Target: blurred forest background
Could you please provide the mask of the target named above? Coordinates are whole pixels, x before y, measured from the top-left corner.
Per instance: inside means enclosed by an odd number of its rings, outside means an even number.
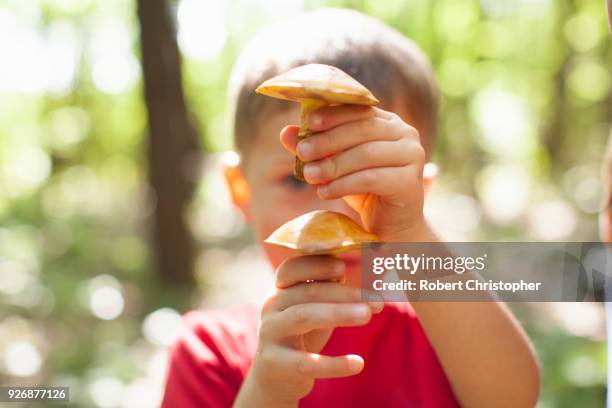
[[[600,194],[599,165],[612,116],[611,51],[604,0],[329,0],[131,0],[0,0],[0,384],[42,384],[69,385],[75,406],[142,407],[158,405],[163,386],[167,346],[174,340],[182,312],[196,307],[217,307],[261,298],[272,277],[243,222],[232,207],[219,172],[219,159],[236,159],[226,152],[232,147],[225,106],[227,76],[242,46],[258,30],[293,13],[324,6],[351,7],[383,20],[416,41],[432,59],[443,94],[441,131],[434,161],[441,170],[440,180],[427,203],[427,214],[448,240],[541,241],[597,241],[597,219]],[[543,386],[540,407],[600,407],[604,405],[606,370],[605,330],[601,304],[512,304],[534,340],[543,365]]]

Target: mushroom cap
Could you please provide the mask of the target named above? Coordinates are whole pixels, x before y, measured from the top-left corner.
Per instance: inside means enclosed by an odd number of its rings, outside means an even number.
[[[343,71],[335,67],[322,64],[308,64],[290,70],[282,74],[265,81],[256,89],[257,93],[281,99],[296,101],[307,99],[322,100],[330,104],[343,104],[374,105],[379,102],[369,90]]]
[[[317,210],[303,215],[287,222],[272,233],[264,242],[268,243],[283,246],[308,254],[318,254],[343,252],[359,248],[363,243],[380,242],[377,236],[366,231],[346,215],[330,211]]]

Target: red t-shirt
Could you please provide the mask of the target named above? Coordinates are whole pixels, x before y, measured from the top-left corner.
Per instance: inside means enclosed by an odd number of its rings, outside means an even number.
[[[445,374],[409,303],[386,303],[383,311],[373,317],[367,325],[358,327],[336,328],[321,353],[327,355],[358,354],[365,360],[364,370],[358,375],[342,378],[316,380],[313,391],[300,401],[300,407],[458,407],[457,403]],[[256,349],[259,309],[254,306],[241,306],[225,311],[193,311],[186,314],[184,331],[171,350],[168,376],[162,408],[231,407],[250,366]]]

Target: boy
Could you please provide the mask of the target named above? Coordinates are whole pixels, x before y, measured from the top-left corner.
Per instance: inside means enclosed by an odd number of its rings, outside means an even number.
[[[489,406],[528,407],[536,404],[539,385],[539,370],[529,343],[509,313],[500,303],[402,303],[362,302],[359,286],[359,253],[352,253],[335,258],[328,256],[299,256],[285,249],[265,246],[266,253],[276,272],[276,289],[261,308],[240,307],[228,312],[192,312],[186,315],[187,330],[173,349],[163,407],[310,407],[418,407]],[[436,131],[438,96],[430,65],[416,46],[395,31],[370,18],[349,10],[321,10],[290,19],[258,36],[241,56],[231,80],[236,146],[242,160],[239,167],[227,169],[226,176],[235,201],[252,225],[259,243],[285,221],[314,209],[328,209],[345,213],[387,242],[438,241],[423,217],[424,188],[432,181],[423,177],[423,167],[431,152]],[[297,105],[256,95],[253,90],[264,80],[296,66],[313,62],[335,65],[369,88],[381,101],[380,108],[343,106],[320,109],[308,117],[309,127],[319,132],[297,145],[297,126],[286,124],[299,122]],[[304,173],[308,184],[294,180],[292,173],[294,152],[307,162]]]

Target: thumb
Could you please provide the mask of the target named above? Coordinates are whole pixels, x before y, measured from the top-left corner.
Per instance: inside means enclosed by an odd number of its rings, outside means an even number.
[[[298,138],[299,127],[295,125],[288,125],[283,128],[280,133],[280,141],[284,148],[287,149],[291,153],[295,155]]]

